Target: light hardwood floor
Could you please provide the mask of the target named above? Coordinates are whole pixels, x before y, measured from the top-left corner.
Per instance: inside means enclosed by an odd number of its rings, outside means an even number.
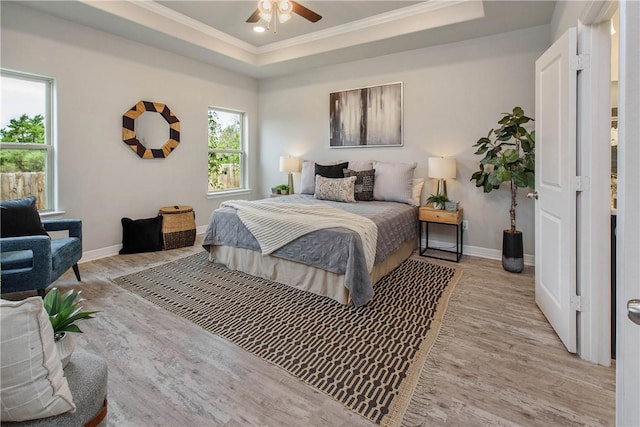
[[[170,261],[203,250],[197,246],[148,254],[115,256],[81,264],[83,295],[87,300],[84,308],[101,311],[95,319],[79,323],[84,333],[77,335],[78,347],[100,354],[109,362],[109,426],[243,426],[251,425],[290,426],[372,426],[371,422],[350,411],[334,400],[304,384],[280,369],[203,330],[195,324],[168,312],[112,284],[108,279]],[[534,303],[533,270],[530,266],[521,275],[506,273],[498,262],[465,256],[457,266],[463,270],[463,275],[454,292],[439,340],[432,351],[423,376],[427,381],[419,384],[404,421],[404,425],[443,425],[466,426],[489,425],[613,425],[615,409],[615,370],[584,362],[566,351]],[[78,286],[71,270],[55,283],[61,288]]]

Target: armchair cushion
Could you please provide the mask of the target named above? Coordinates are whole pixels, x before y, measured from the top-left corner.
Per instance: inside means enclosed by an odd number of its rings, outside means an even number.
[[[0,237],[13,237],[37,235],[48,235],[43,226],[35,203],[37,199],[33,196],[20,199],[8,200],[0,202]]]
[[[82,255],[82,221],[78,219],[42,220],[45,231],[68,231],[68,237],[64,237],[52,239],[47,235],[28,236],[0,238],[0,263],[2,279],[2,293],[6,293],[33,290],[43,290],[70,268],[73,266],[79,281],[79,273],[76,266]]]

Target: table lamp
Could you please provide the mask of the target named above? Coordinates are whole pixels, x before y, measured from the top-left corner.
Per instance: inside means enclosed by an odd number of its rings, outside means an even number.
[[[298,158],[290,157],[286,157],[282,156],[284,157],[280,157],[280,171],[288,173],[288,180],[289,194],[294,194],[293,185],[293,177],[292,172],[300,172],[300,163]]]
[[[454,158],[434,157],[428,158],[428,176],[431,178],[439,179],[438,186],[437,195],[442,195],[447,196],[446,185],[445,179],[454,179],[456,176],[456,161]]]

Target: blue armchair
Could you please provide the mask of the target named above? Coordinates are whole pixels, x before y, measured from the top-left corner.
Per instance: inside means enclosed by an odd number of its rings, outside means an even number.
[[[82,258],[82,221],[75,219],[63,219],[59,220],[46,220],[41,222],[47,232],[68,230],[68,237],[58,238],[53,239],[46,235],[0,238],[1,293],[6,293],[36,290],[39,296],[44,296],[46,288],[70,268],[74,270],[77,280],[81,281],[79,270],[77,263]]]

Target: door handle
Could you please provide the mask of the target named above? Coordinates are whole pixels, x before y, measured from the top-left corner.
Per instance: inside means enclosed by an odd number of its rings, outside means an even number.
[[[639,325],[640,325],[640,299],[630,299],[627,304],[628,316],[631,321]]]
[[[532,199],[538,200],[538,193],[539,192],[535,191],[527,194],[527,198]]]

